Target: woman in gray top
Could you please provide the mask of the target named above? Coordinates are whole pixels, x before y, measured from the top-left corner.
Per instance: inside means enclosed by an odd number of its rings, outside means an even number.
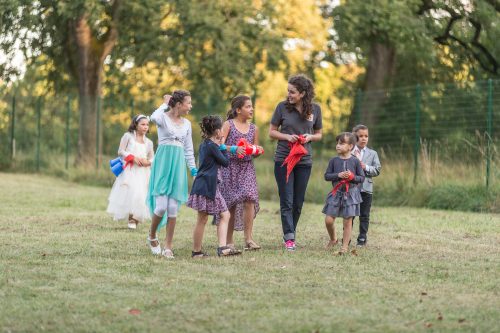
[[[300,74],[291,77],[288,82],[288,92],[286,100],[278,104],[272,116],[269,133],[270,138],[278,140],[277,148],[275,154],[275,176],[279,191],[281,217],[283,232],[283,239],[286,249],[291,251],[295,250],[295,231],[299,219],[312,166],[312,153],[311,142],[322,140],[322,119],[320,106],[312,102],[315,95],[314,88],[312,81],[304,75]],[[294,167],[287,180],[287,167],[282,165],[288,155],[293,144],[300,140],[299,135],[303,137],[304,146],[308,151]]]

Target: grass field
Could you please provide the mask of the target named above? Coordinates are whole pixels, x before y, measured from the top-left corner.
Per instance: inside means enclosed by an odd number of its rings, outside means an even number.
[[[109,189],[83,186],[44,176],[0,173],[0,332],[287,332],[500,332],[500,215],[406,208],[384,208],[374,207],[368,247],[353,255],[339,257],[322,249],[327,240],[320,205],[306,204],[298,231],[298,250],[294,253],[283,252],[280,242],[280,226],[277,203],[264,201],[255,225],[255,239],[263,246],[263,250],[232,258],[190,259],[192,229],[195,222],[195,213],[185,206],[181,209],[175,240],[176,259],[169,261],[151,256],[145,242],[148,226],[140,225],[138,231],[128,231],[125,224],[114,223],[104,212]],[[205,238],[205,251],[215,254],[215,228],[208,226]],[[240,247],[243,236],[237,234]]]

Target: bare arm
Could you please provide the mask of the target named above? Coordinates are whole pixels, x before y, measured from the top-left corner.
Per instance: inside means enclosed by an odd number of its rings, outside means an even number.
[[[295,142],[298,140],[298,135],[291,135],[282,133],[278,130],[278,126],[271,124],[270,123],[269,133],[269,137],[272,139],[280,140],[284,141]]]
[[[319,129],[314,131],[314,134],[305,134],[306,142],[311,142],[320,141],[322,138],[322,129]]]

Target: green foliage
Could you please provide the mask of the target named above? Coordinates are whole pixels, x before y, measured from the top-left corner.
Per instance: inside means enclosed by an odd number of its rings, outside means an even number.
[[[326,7],[325,14],[332,18],[335,33],[331,36],[337,60],[347,53],[354,53],[359,63],[366,65],[372,43],[380,43],[396,49],[397,66],[391,81],[395,84],[409,84],[442,81],[446,82],[457,80],[483,79],[493,75],[500,76],[499,46],[497,42],[500,31],[499,25],[494,23],[500,19],[500,10],[492,5],[491,1],[482,0],[473,2],[432,0],[427,1],[413,0],[409,1],[395,0],[374,1],[349,0],[334,8]],[[479,32],[478,39],[473,38]]]
[[[274,12],[271,5],[263,3],[262,7],[256,6],[252,0],[237,1],[177,1],[175,5],[179,23],[178,28],[172,35],[172,44],[169,50],[174,54],[177,62],[186,62],[188,70],[185,77],[193,83],[193,91],[195,98],[195,110],[204,114],[224,111],[229,99],[239,93],[253,94],[257,84],[263,80],[263,74],[256,69],[257,64],[262,63],[266,64],[272,69],[276,69],[278,63],[284,56],[281,37],[274,32],[274,17],[279,14]]]

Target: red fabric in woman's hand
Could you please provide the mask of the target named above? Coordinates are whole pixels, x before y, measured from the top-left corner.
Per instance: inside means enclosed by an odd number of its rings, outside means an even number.
[[[286,165],[287,167],[286,182],[288,182],[289,176],[295,165],[299,162],[302,157],[308,153],[307,149],[303,146],[305,143],[305,137],[301,134],[298,139],[295,143],[289,143],[290,148],[290,152],[283,162],[282,167]]]

